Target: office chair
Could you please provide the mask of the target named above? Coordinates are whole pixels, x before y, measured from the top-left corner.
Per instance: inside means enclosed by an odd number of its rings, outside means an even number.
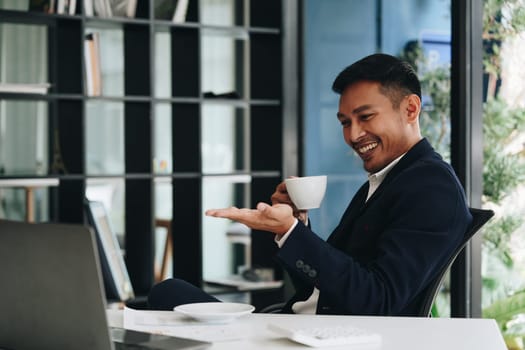
[[[431,308],[438,294],[446,273],[450,268],[459,254],[467,244],[472,237],[477,233],[479,229],[483,226],[494,216],[494,212],[492,210],[469,208],[471,214],[473,218],[471,225],[465,234],[461,243],[453,252],[446,263],[442,268],[437,276],[430,283],[422,293],[425,296],[422,298],[420,311],[418,316],[423,317],[431,317]]]
[[[464,235],[463,239],[456,249],[454,251],[437,275],[429,284],[420,295],[421,295],[421,306],[418,315],[413,316],[426,317],[431,316],[431,308],[438,294],[446,273],[454,262],[457,257],[469,241],[478,231],[481,227],[485,225],[494,214],[492,210],[469,208],[471,214],[473,218],[472,223]],[[261,313],[279,313],[286,303],[276,303],[268,306],[260,310]]]

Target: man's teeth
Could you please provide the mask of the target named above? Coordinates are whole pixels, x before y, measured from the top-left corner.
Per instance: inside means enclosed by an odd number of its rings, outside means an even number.
[[[378,144],[374,142],[374,143],[369,144],[362,147],[358,148],[359,153],[361,153],[361,154],[371,150],[377,147]]]

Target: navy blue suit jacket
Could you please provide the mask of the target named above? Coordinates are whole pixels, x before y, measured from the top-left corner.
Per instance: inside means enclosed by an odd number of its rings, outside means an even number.
[[[314,286],[320,290],[317,313],[325,314],[384,315],[417,315],[422,291],[436,275],[460,242],[472,219],[467,207],[464,191],[453,170],[433,149],[425,138],[410,149],[405,155],[390,171],[369,200],[365,202],[368,191],[368,181],[358,190],[339,223],[326,242],[300,222],[277,254],[278,259],[289,273],[295,285],[296,293],[284,309],[289,311],[295,301],[304,300],[310,296]]]

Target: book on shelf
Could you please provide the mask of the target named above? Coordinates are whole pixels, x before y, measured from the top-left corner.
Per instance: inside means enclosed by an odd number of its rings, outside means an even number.
[[[51,14],[55,13],[56,1],[57,0],[30,0],[29,3],[29,11],[42,12],[46,13]]]
[[[105,0],[93,0],[94,10],[95,15],[102,18],[110,18],[112,17],[112,13],[109,1]]]
[[[137,4],[137,0],[107,0],[111,9],[112,16],[117,17],[123,17],[134,18],[136,10]]]
[[[77,0],[69,0],[69,4],[68,13],[70,15],[75,15],[76,13],[76,8]]]
[[[186,17],[189,3],[189,0],[178,0],[176,6],[175,10],[173,15],[172,22],[177,23],[183,23],[186,21]]]
[[[68,1],[66,0],[58,0],[56,12],[58,14],[62,14],[66,13],[66,8],[68,5]]]
[[[93,32],[85,34],[84,43],[85,73],[85,80],[86,94],[89,96],[100,96],[102,93],[102,81],[100,63],[100,57],[99,32]]]
[[[46,94],[51,84],[48,83],[0,83],[0,92],[5,93],[5,92],[10,93],[19,93],[40,94]]]
[[[87,16],[94,16],[93,0],[83,0],[84,10],[84,14]]]
[[[171,0],[157,0],[154,4],[154,17],[155,19],[166,20],[171,20],[173,16],[173,1]]]
[[[76,11],[76,0],[58,0],[56,11],[57,14],[63,14],[74,15]]]

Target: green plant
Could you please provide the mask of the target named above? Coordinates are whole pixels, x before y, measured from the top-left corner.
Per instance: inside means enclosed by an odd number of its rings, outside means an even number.
[[[486,225],[484,231],[484,246],[491,252],[508,268],[512,268],[514,264],[510,251],[510,241],[512,234],[523,222],[522,218],[515,216],[506,216],[495,219]]]
[[[522,338],[525,330],[522,323],[517,319],[519,314],[525,314],[525,289],[503,299],[499,300],[483,310],[483,317],[495,319],[503,333],[506,342],[509,349],[523,349],[523,342]]]
[[[486,200],[496,203],[500,203],[503,198],[513,189],[525,180],[525,161],[520,154],[513,154],[505,151],[505,147],[511,142],[516,135],[525,130],[525,110],[521,108],[511,108],[502,100],[498,98],[491,98],[485,103],[483,128],[484,134],[484,169],[483,173],[484,195],[487,196]]]
[[[523,0],[484,0],[483,29],[483,39],[485,48],[483,59],[484,71],[489,76],[487,94],[490,97],[495,97],[497,93],[496,91],[497,81],[499,79],[501,71],[501,59],[500,50],[502,42],[506,39],[517,35],[525,29],[525,9]]]
[[[450,160],[450,65],[442,65],[430,68],[427,60],[418,42],[410,42],[400,57],[411,63],[417,70],[421,84],[421,88],[423,97],[423,105],[420,117],[420,124],[421,132],[445,159]]]
[[[484,117],[483,124],[484,138],[483,201],[497,206],[525,180],[525,155],[511,151],[507,148],[517,136],[525,131],[525,109],[510,107],[508,103],[499,97],[497,88],[501,75],[501,47],[504,42],[525,30],[525,9],[523,0],[484,0],[483,37],[485,50],[483,60],[485,73],[488,78],[487,100],[484,106]],[[517,230],[524,222],[520,216],[505,214],[492,221],[484,230],[483,250],[493,266],[499,263],[500,269],[491,276],[486,276],[483,281],[485,299],[496,300],[483,309],[483,317],[496,319],[509,349],[523,349],[523,338],[525,334],[525,324],[521,316],[525,313],[525,290],[523,285],[512,285],[508,277],[515,267],[511,247],[511,239]]]

